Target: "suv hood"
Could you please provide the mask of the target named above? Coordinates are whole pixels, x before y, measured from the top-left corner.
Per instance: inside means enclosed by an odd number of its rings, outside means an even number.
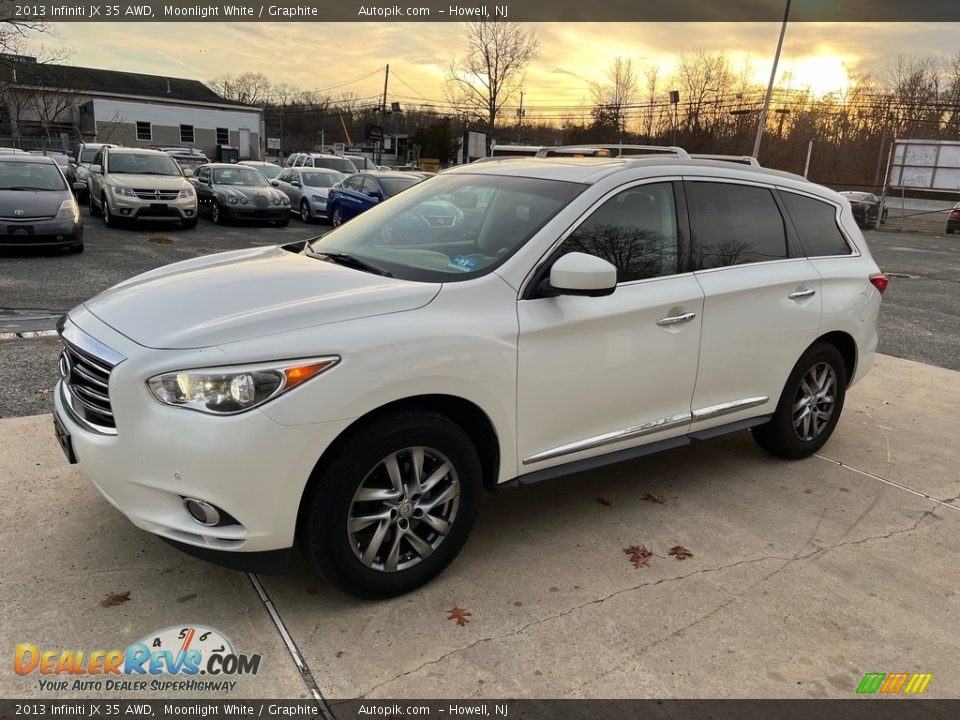
[[[178,190],[188,184],[185,178],[179,175],[175,176],[139,174],[131,174],[123,173],[109,175],[111,185],[133,188],[143,188],[165,190]]]
[[[87,301],[84,306],[98,318],[138,344],[157,349],[182,349],[206,347],[341,321],[416,309],[429,303],[438,294],[441,284],[411,282],[383,277],[291,252],[278,246],[228,252],[180,262],[132,278]]]

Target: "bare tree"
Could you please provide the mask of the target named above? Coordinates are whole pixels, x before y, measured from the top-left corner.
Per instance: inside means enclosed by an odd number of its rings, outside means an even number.
[[[687,126],[689,132],[698,132],[717,118],[711,116],[711,102],[715,107],[721,98],[728,93],[733,80],[728,61],[723,52],[709,53],[702,49],[691,50],[680,53],[677,78],[682,96],[687,104]]]
[[[630,58],[616,57],[606,73],[607,83],[592,83],[591,90],[594,106],[593,113],[598,125],[606,126],[621,136],[625,130],[628,107],[636,97],[638,85],[638,74]]]
[[[445,89],[448,99],[454,106],[484,122],[492,134],[503,107],[518,93],[522,85],[527,67],[539,54],[539,41],[533,31],[516,22],[486,21],[474,21],[467,26],[467,53],[461,58],[452,58],[447,75]]]
[[[260,106],[271,103],[274,98],[274,86],[268,77],[261,73],[248,72],[237,76],[226,75],[207,83],[219,95],[228,100],[250,106]]]

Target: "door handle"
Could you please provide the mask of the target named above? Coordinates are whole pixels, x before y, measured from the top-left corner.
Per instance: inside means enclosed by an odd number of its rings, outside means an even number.
[[[674,325],[691,321],[696,317],[696,313],[689,312],[679,315],[666,317],[657,321],[657,326],[664,327]]]
[[[788,295],[788,299],[797,300],[805,298],[810,297],[816,294],[816,289],[809,289],[805,288],[805,289],[798,290]]]

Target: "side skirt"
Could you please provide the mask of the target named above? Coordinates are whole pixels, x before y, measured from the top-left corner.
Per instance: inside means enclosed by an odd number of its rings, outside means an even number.
[[[565,463],[518,476],[493,488],[494,491],[514,489],[565,476],[631,460],[648,455],[733,433],[766,423],[771,420],[772,415],[766,415],[717,426],[713,428],[691,432],[685,435],[608,453],[593,457]]]

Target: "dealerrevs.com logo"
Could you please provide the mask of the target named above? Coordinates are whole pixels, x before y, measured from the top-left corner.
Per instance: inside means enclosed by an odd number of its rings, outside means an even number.
[[[190,691],[231,692],[238,682],[232,677],[257,675],[262,655],[237,653],[229,639],[217,630],[199,625],[171,627],[149,635],[123,650],[42,649],[31,643],[16,644],[14,655],[14,672],[22,676],[39,675],[38,686],[41,691],[111,691],[120,693],[144,691],[163,692]]]

